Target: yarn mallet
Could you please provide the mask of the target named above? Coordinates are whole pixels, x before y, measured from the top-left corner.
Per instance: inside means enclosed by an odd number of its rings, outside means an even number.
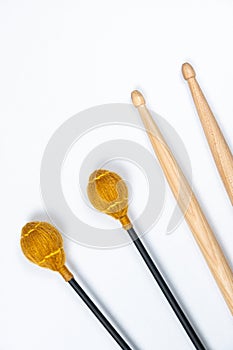
[[[61,275],[71,286],[93,313],[119,345],[121,349],[128,350],[132,350],[126,342],[107,319],[97,307],[74,278],[72,274],[65,265],[65,255],[62,236],[56,228],[50,224],[45,222],[30,222],[23,227],[21,235],[21,247],[24,254],[30,261],[41,267],[47,268],[60,273]]]
[[[186,178],[167,143],[147,108],[145,100],[141,92],[134,90],[131,95],[133,104],[137,108],[144,125],[154,151],[165,175],[168,183],[189,227],[195,239],[201,250],[225,300],[231,313],[233,314],[233,275],[229,264],[218,242],[192,189],[191,186]]]
[[[116,219],[119,220],[123,227],[128,233],[133,242],[163,293],[182,325],[196,349],[200,350],[204,350],[205,348],[179,304],[173,295],[170,289],[153,261],[142,242],[135,231],[131,222],[128,216],[128,190],[126,185],[122,178],[117,174],[104,169],[100,169],[95,171],[90,175],[87,189],[87,193],[90,201],[95,208],[101,212],[111,216]]]

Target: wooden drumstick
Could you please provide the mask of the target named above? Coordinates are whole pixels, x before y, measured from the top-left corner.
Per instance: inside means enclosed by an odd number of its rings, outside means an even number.
[[[157,126],[146,106],[144,98],[140,92],[136,90],[132,92],[132,100],[134,105],[138,110],[145,127],[155,153],[160,163],[172,191],[196,240],[219,287],[232,314],[233,314],[233,275],[229,265],[200,206],[189,184]]]
[[[229,197],[233,206],[233,157],[228,145],[211,110],[205,97],[195,77],[196,75],[194,70],[189,63],[184,63],[182,66],[182,72],[185,80],[187,80],[199,117],[207,139],[210,148],[217,167]]]

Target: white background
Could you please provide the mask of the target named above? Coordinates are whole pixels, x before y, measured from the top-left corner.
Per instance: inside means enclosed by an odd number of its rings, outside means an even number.
[[[0,329],[0,350],[10,350],[119,349],[115,343],[81,301],[56,273],[41,269],[27,261],[21,253],[19,243],[21,227],[28,221],[45,218],[39,183],[40,164],[43,152],[51,135],[64,121],[81,110],[100,104],[115,102],[120,103],[130,103],[130,92],[136,88],[142,89],[147,98],[149,106],[165,118],[178,132],[186,147],[192,162],[194,187],[219,241],[232,266],[233,262],[232,208],[216,170],[208,148],[186,84],[181,75],[181,64],[187,60],[194,65],[201,85],[232,149],[232,128],[233,102],[232,98],[233,62],[232,38],[233,28],[233,4],[231,0],[211,1],[76,1],[47,0],[33,1],[0,0],[1,53],[0,58],[1,165],[1,268]],[[192,349],[192,345],[152,279],[132,245],[119,249],[105,251],[86,248],[65,239],[68,262],[80,282],[100,306],[120,327],[123,333],[137,345],[134,349],[152,350],[175,349],[179,350]],[[163,218],[145,238],[146,243],[208,348],[214,350],[233,350],[233,321],[224,301],[185,222],[170,236],[164,234],[168,219]],[[174,199],[168,190],[166,206],[174,207]],[[145,146],[152,149],[145,135]]]

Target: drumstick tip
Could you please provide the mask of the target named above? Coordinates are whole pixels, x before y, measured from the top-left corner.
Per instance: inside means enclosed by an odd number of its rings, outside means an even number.
[[[136,90],[134,90],[133,92],[132,90],[131,97],[132,101],[134,106],[137,107],[142,106],[140,105],[145,105],[145,100],[143,96],[140,91]]]
[[[185,80],[190,80],[188,79],[193,78],[197,75],[196,74],[192,66],[188,63],[184,63],[182,66],[182,73]]]

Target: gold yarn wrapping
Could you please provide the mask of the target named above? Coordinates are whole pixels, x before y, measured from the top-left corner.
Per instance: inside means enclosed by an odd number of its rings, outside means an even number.
[[[49,223],[43,222],[30,222],[25,225],[22,229],[20,242],[22,250],[25,256],[32,262],[42,267],[51,269],[60,273],[67,282],[71,278],[72,275],[65,266],[65,255],[63,247],[63,240],[61,235],[57,229]]]
[[[126,185],[122,178],[117,174],[103,169],[99,169],[94,172],[90,175],[87,190],[88,196],[90,201],[95,208],[100,211],[117,219],[122,223],[123,227],[127,229],[132,227],[129,219],[127,215],[128,209],[128,190]]]

